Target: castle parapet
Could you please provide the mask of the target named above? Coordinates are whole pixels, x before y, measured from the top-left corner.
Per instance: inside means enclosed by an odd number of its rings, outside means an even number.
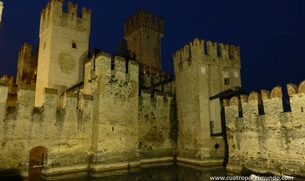
[[[44,90],[43,105],[43,109],[52,110],[53,110],[54,113],[58,110],[74,111],[75,110],[82,110],[88,105],[87,101],[92,102],[93,99],[91,95],[88,95],[82,92],[82,90],[78,91],[70,90],[61,95],[58,94],[58,90],[57,89],[45,88]],[[33,107],[34,105],[35,91],[35,87],[31,85],[22,84],[19,89],[18,91],[18,95],[17,102],[19,104],[26,105],[26,107]]]
[[[223,66],[240,68],[240,48],[233,45],[231,45],[220,43],[207,41],[205,45],[205,41],[196,38],[189,44],[191,45],[186,45],[175,53],[173,55],[175,70],[176,71],[182,70],[186,68],[194,62],[199,62],[209,64],[219,65]]]
[[[19,51],[19,56],[29,56],[31,54],[32,50],[32,45],[25,42],[21,49]]]
[[[126,36],[133,32],[133,31],[138,30],[145,29],[149,29],[158,33],[162,35],[164,34],[164,27],[163,25],[164,21],[162,17],[158,17],[157,15],[152,14],[149,12],[141,8],[139,11],[129,18],[124,21],[124,36]]]
[[[95,71],[97,75],[98,74],[103,70],[109,72],[109,74],[112,70],[115,72],[119,72],[123,73],[134,74],[138,75],[139,73],[139,67],[138,63],[133,60],[126,61],[126,59],[122,57],[118,56],[111,56],[111,54],[104,52],[102,52],[96,55],[97,56],[92,57],[90,61],[86,63],[86,69],[90,68],[90,70],[85,70],[85,72],[88,71]]]
[[[145,64],[139,63],[139,65],[140,73],[146,75],[154,75],[158,77],[161,77],[165,79],[169,79],[171,78],[171,74],[168,73],[160,70],[161,69],[154,68],[150,66]]]
[[[243,95],[239,97],[235,97],[225,101],[225,112],[227,132],[228,144],[230,152],[228,165],[240,165],[253,166],[253,168],[266,168],[266,166],[272,170],[278,169],[277,165],[282,164],[289,165],[291,160],[294,160],[294,165],[298,165],[303,162],[304,157],[301,153],[303,148],[298,145],[305,140],[303,132],[304,120],[305,115],[304,111],[305,101],[305,80],[298,85],[287,83],[287,89],[289,97],[291,112],[283,112],[283,105],[282,96],[283,98],[282,88],[279,86],[274,87],[271,91],[266,90],[262,90],[259,92],[251,92],[249,96]],[[287,168],[296,169],[292,172],[297,172],[300,168],[287,166],[282,168],[289,170]],[[238,114],[240,110],[240,103],[242,106],[242,115]],[[263,112],[259,109],[263,108]],[[264,163],[260,162],[264,159]]]
[[[2,76],[0,80],[4,82],[3,83],[9,84],[13,84],[13,76],[4,75],[3,78]]]
[[[112,56],[111,54],[104,52],[100,52],[100,53],[92,57],[85,65],[84,89],[85,94],[92,94],[96,89],[97,91],[97,83],[98,79],[102,76],[106,76],[107,80],[109,78],[108,83],[115,83],[119,80],[114,76],[119,76],[121,81],[129,81],[129,79],[133,79],[134,80],[138,79],[139,73],[139,65],[136,61],[132,60],[130,60],[126,61],[125,58],[118,56]]]
[[[173,96],[170,92],[169,94],[164,94],[160,91],[156,91],[152,92],[149,90],[142,89],[140,93],[141,96],[140,101],[141,99],[140,105],[144,102],[142,101],[147,101],[152,103],[154,109],[155,108],[156,110],[156,106],[161,107],[165,105],[163,104],[167,104],[168,101],[172,100]]]
[[[233,97],[224,104],[227,107],[234,107],[234,109],[239,109],[237,105],[241,106],[242,110],[242,117],[249,120],[254,119],[255,119],[256,116],[260,115],[271,116],[278,115],[283,112],[282,92],[282,88],[279,86],[273,88],[271,92],[267,90],[262,90],[259,92],[254,91],[249,94],[249,96],[245,95],[241,95],[239,98],[235,97]],[[236,114],[235,117],[238,117],[238,114]],[[240,103],[239,104],[238,99],[240,99]]]
[[[171,74],[165,72],[147,65],[143,64],[139,64],[140,80],[140,86],[145,89],[147,88],[154,89],[158,89],[159,91],[166,92],[171,91],[171,86],[170,82],[172,82],[172,78]]]
[[[91,11],[92,10],[87,10],[86,8],[82,8],[82,13],[81,17],[78,17],[78,5],[74,5],[70,2],[68,2],[68,12],[66,13],[63,12],[63,0],[51,0],[47,5],[42,11],[41,13],[40,26],[40,34],[52,24],[55,24],[64,27],[66,27],[80,31],[86,31],[89,35],[90,31]]]
[[[279,113],[283,112],[282,94],[282,88],[279,86],[275,87],[274,87],[271,92],[266,90],[262,90],[261,92],[261,96],[263,103],[264,109],[264,113],[267,115],[274,115],[275,112]]]

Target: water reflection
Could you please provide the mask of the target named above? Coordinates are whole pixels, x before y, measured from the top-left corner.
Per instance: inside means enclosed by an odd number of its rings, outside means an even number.
[[[86,172],[69,174],[65,175],[55,176],[44,178],[39,179],[42,180],[66,181],[68,180],[81,181],[124,181],[175,181],[179,180],[184,181],[201,181],[210,180],[210,176],[225,176],[226,174],[224,167],[200,167],[188,166],[179,164],[180,165],[169,165],[147,166],[143,166],[137,169],[114,171],[110,172],[92,173],[88,173]]]

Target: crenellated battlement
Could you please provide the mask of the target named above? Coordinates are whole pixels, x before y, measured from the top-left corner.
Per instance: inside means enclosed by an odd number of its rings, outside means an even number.
[[[42,11],[41,13],[40,26],[40,34],[41,34],[51,25],[55,25],[66,28],[73,29],[79,31],[84,31],[88,33],[89,35],[90,31],[91,11],[92,10],[87,10],[87,9],[83,7],[82,9],[82,13],[80,17],[78,17],[78,5],[76,4],[74,5],[70,2],[68,2],[68,11],[67,13],[63,12],[63,0],[51,0],[47,5]]]
[[[32,52],[32,44],[29,44],[25,42],[21,49],[19,51],[19,57],[24,56],[29,56]]]
[[[140,77],[140,84],[141,88],[147,89],[158,90],[162,92],[171,92],[172,90],[171,82],[173,81],[172,78],[171,74],[165,72],[158,69],[153,68],[150,66],[143,64],[139,64],[140,68],[139,67]]]
[[[0,80],[4,82],[2,83],[9,84],[13,84],[13,81],[14,77],[12,76],[4,75],[3,78],[2,76]]]
[[[267,90],[261,90],[260,92],[254,91],[253,91],[248,95],[250,96],[244,95],[246,94],[240,95],[241,104],[242,103],[246,103],[253,102],[251,101],[257,102],[260,100],[264,101],[276,98],[282,98],[282,90],[280,86],[276,86],[278,87],[274,87],[271,92]],[[225,106],[238,105],[238,98],[239,97],[235,96],[228,100],[227,98],[225,101]],[[259,99],[259,94],[261,94],[261,99]]]
[[[162,117],[161,111],[165,111],[164,113],[166,114],[165,112],[170,111],[171,107],[171,102],[173,98],[173,96],[171,93],[165,94],[163,92],[159,91],[154,91],[142,89],[140,93],[139,102],[139,111],[140,115],[146,112],[154,112],[154,116],[158,117],[158,116]],[[156,113],[156,111],[160,111],[159,113]],[[158,118],[161,120],[164,118]]]
[[[97,82],[101,77],[106,80],[107,84],[113,85],[119,83],[121,87],[131,80],[138,82],[139,70],[139,66],[137,62],[133,60],[126,61],[125,58],[118,56],[113,56],[110,54],[105,52],[101,52],[98,54],[93,56],[85,65],[84,87],[84,91],[89,94],[92,94],[97,88]]]
[[[100,69],[107,70],[107,72],[111,72],[112,69],[115,72],[127,73],[132,74],[138,74],[139,72],[138,73],[139,66],[137,62],[133,60],[126,61],[125,58],[124,58],[120,56],[113,56],[110,54],[106,52],[102,52],[92,57],[90,61],[85,64],[90,64],[90,71],[95,71],[99,72],[102,70]]]
[[[43,101],[44,99],[44,106],[42,107],[46,107],[49,109],[65,109],[67,108],[71,110],[73,109],[76,110],[82,110],[84,102],[85,101],[91,101],[93,100],[91,95],[82,94],[71,91],[65,92],[62,96],[61,100],[63,100],[62,104],[59,108],[58,101],[58,91],[55,89],[45,88]],[[26,84],[23,84],[18,87],[16,104],[22,106],[30,107],[34,108],[35,90],[35,86]],[[7,103],[7,101],[9,94],[9,85],[3,81],[0,81],[0,89],[2,93],[0,99],[0,103]]]
[[[166,94],[160,91],[153,91],[145,89],[142,89],[140,93],[140,97],[141,95],[142,99],[145,98],[156,98],[151,100],[155,100],[157,98],[158,100],[162,100],[162,98],[165,102],[166,101],[173,98],[173,94],[172,93],[168,93]]]
[[[124,35],[125,37],[132,33],[133,31],[147,29],[157,32],[159,34],[163,35],[164,33],[164,24],[163,26],[164,21],[163,18],[149,12],[142,8],[132,16],[124,21]]]
[[[225,100],[224,102],[224,106],[227,107],[232,107],[229,109],[235,109],[235,114],[236,112],[235,118],[239,117],[240,113],[242,113],[242,117],[245,119],[253,119],[258,115],[273,116],[276,114],[280,115],[283,111],[282,92],[282,88],[279,86],[275,87],[270,91],[266,90],[261,90],[260,92],[252,91],[248,96],[246,95],[242,95],[238,97],[236,96],[233,97],[229,100]],[[243,111],[242,112],[238,113],[239,111]]]
[[[248,95],[242,95],[238,97],[233,97],[229,100],[224,100],[224,105],[228,111],[229,119],[232,120],[236,119],[238,117],[242,117],[242,119],[250,121],[254,119],[258,119],[255,117],[259,115],[265,117],[268,119],[273,119],[276,117],[283,117],[283,104],[286,104],[286,102],[283,103],[282,98],[283,94],[282,93],[282,89],[279,85],[270,91],[266,90],[262,90],[259,92],[254,91]],[[300,122],[303,118],[304,114],[303,114],[305,106],[305,97],[304,99],[305,91],[305,81],[302,81],[299,85],[291,84],[292,83],[287,84],[287,90],[289,97],[289,103],[291,110],[291,114],[294,119],[293,124],[304,124]],[[230,115],[233,111],[234,115]],[[277,120],[275,121],[280,121],[280,118]]]
[[[48,149],[48,161],[44,163],[44,167],[48,168],[55,163],[61,162],[60,165],[75,163],[75,156],[82,160],[87,160],[87,152],[90,148],[90,142],[92,135],[91,131],[92,121],[92,96],[79,95],[72,92],[67,92],[65,96],[65,107],[61,109],[56,108],[58,99],[57,90],[45,88],[44,93],[44,103],[43,107],[34,107],[35,90],[35,86],[23,84],[19,86],[17,100],[16,104],[6,104],[8,86],[3,86],[0,84],[0,117],[1,121],[0,132],[5,133],[1,138],[3,149],[0,153],[1,157],[1,161],[6,163],[9,167],[27,170],[29,152],[32,148],[41,145]],[[66,154],[75,154],[73,160],[69,160]],[[77,103],[82,99],[82,108],[80,109]],[[11,151],[11,146],[16,144],[20,145]],[[16,165],[26,163],[26,165],[17,167]],[[8,155],[6,158],[4,155]]]
[[[158,77],[162,77],[166,79],[170,79],[171,77],[171,75],[170,74],[163,71],[159,69],[151,67],[151,66],[145,64],[139,63],[139,65],[140,73],[144,75],[154,75]]]
[[[163,91],[162,89],[160,90],[156,88],[154,89],[141,89],[139,94],[141,97],[145,97],[156,98],[158,95],[161,99],[161,97],[165,100],[169,98],[167,97],[173,97],[173,93],[172,95],[173,90],[171,89],[173,89],[171,83],[168,83],[162,86],[164,86]]]
[[[304,116],[305,106],[305,80],[298,85],[292,84],[291,83],[286,85],[287,87],[287,91],[289,96],[290,102],[290,106],[293,119],[294,117],[293,124],[297,126],[304,125],[304,120],[303,122],[305,115]]]
[[[186,68],[194,62],[201,62],[207,64],[224,66],[240,68],[241,64],[240,63],[240,48],[236,46],[220,43],[208,41],[205,44],[205,41],[196,38],[188,45],[186,45],[175,53],[173,55],[175,71],[182,70]]]
[[[163,92],[164,94],[169,92],[173,92],[174,90],[172,83],[174,81],[170,78],[172,77],[167,77],[165,72],[165,76],[162,76],[153,74],[149,74],[145,73],[146,74],[140,74],[140,89],[147,89],[151,91],[155,91],[157,90]]]
[[[233,97],[229,100],[224,100],[226,122],[228,143],[229,147],[229,167],[233,166],[242,165],[249,168],[260,168],[267,169],[271,171],[275,171],[282,170],[283,173],[296,173],[301,174],[302,165],[304,161],[303,148],[302,144],[305,142],[304,131],[304,121],[305,115],[304,111],[305,103],[305,80],[298,85],[292,84],[286,84],[290,102],[291,112],[283,112],[282,92],[282,88],[278,86],[273,88],[271,91],[265,90],[258,92],[252,92],[248,95],[242,95],[238,97]]]

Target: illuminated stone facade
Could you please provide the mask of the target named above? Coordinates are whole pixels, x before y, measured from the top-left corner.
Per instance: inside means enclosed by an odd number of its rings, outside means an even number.
[[[35,152],[41,155],[41,173],[47,175],[83,171],[100,171],[118,169],[128,169],[151,163],[174,162],[205,166],[210,165],[222,165],[225,158],[225,139],[221,135],[223,128],[221,117],[222,107],[218,98],[210,101],[210,97],[226,90],[241,86],[240,63],[240,49],[235,46],[196,39],[173,54],[174,63],[175,81],[171,80],[171,75],[161,71],[161,38],[164,34],[163,19],[141,9],[124,22],[124,35],[132,54],[136,54],[136,61],[113,55],[103,52],[96,52],[88,59],[88,45],[90,30],[91,11],[83,8],[81,18],[77,16],[78,6],[68,2],[68,13],[62,12],[63,0],[51,0],[41,14],[40,31],[40,43],[38,52],[33,54],[31,45],[25,43],[19,52],[17,80],[17,85],[12,84],[12,79],[5,76],[0,81],[0,125],[0,139],[2,147],[0,154],[0,169],[18,168],[25,173],[35,165]],[[303,135],[302,120],[304,116],[303,112],[304,82],[298,86],[290,84],[287,86],[290,97],[291,112],[283,114],[281,89],[277,87],[269,93],[268,91],[235,97],[224,101],[229,157],[228,170],[233,170],[244,166],[274,171],[304,174]],[[259,115],[258,103],[263,105],[265,115]]]

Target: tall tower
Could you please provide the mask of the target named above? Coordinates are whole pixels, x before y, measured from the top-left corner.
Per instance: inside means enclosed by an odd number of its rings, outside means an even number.
[[[0,24],[2,24],[2,14],[4,6],[2,1],[0,1]]]
[[[78,9],[78,5],[73,5],[70,1],[68,4],[68,13],[62,12],[63,0],[51,0],[46,7],[41,13],[40,24],[40,44],[38,60],[37,76],[35,102],[35,106],[39,107],[43,105],[43,93],[45,87],[58,89],[57,90],[61,93],[76,84],[82,81],[83,75],[84,59],[87,57],[88,51],[90,28],[91,14],[91,10],[82,9],[82,13],[81,18],[77,16]]]
[[[221,119],[221,106],[219,99],[209,100],[210,97],[215,95],[228,89],[233,89],[236,87],[241,87],[241,82],[240,71],[241,67],[240,60],[240,48],[233,45],[230,45],[208,41],[200,40],[196,38],[194,41],[180,49],[173,55],[174,61],[174,65],[176,93],[179,125],[178,157],[201,160],[224,158],[225,148],[225,144],[223,138],[214,136],[222,132]],[[224,160],[219,159],[220,163]]]
[[[24,44],[20,50],[19,49],[18,62],[18,68],[17,72],[16,83],[19,85],[23,83],[26,84],[30,84],[34,85],[36,81],[37,65],[37,53],[32,54],[32,45],[25,43]]]
[[[136,60],[140,63],[145,64],[153,68],[157,69],[161,69],[161,39],[164,33],[163,18],[156,16],[158,15],[153,15],[149,12],[148,12],[143,9],[141,9],[129,18],[124,22],[124,36],[128,43],[128,47],[131,51],[131,56],[136,55]]]

